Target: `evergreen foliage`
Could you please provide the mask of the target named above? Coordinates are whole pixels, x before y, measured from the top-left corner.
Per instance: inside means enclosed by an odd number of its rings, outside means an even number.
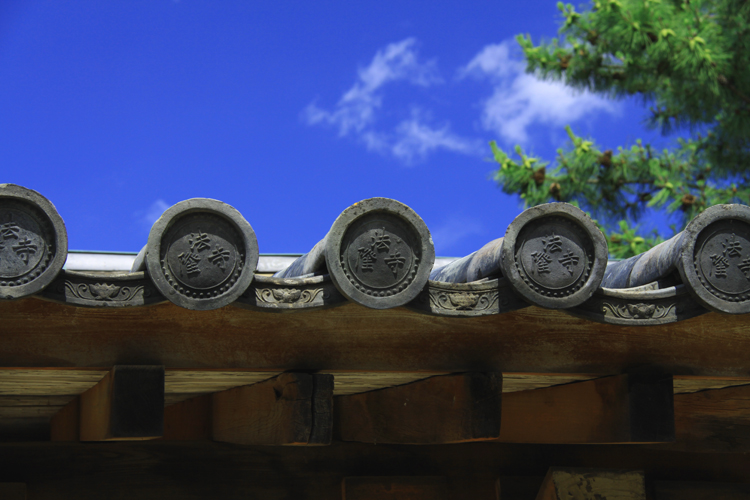
[[[535,46],[529,36],[517,36],[527,62],[527,70],[547,79],[557,79],[575,88],[596,92],[614,98],[639,95],[651,105],[650,123],[667,133],[679,130],[692,132],[673,149],[658,151],[639,140],[629,148],[603,149],[567,129],[573,147],[559,151],[553,165],[526,154],[519,146],[512,155],[491,143],[495,159],[500,165],[494,176],[505,192],[519,194],[528,206],[557,201],[576,203],[597,218],[607,236],[612,256],[622,258],[642,252],[662,240],[662,235],[639,235],[629,221],[637,222],[647,207],[665,207],[668,212],[682,213],[682,225],[711,205],[722,203],[748,203],[750,199],[750,17],[750,2],[731,0],[596,0],[588,10],[578,11],[571,5],[557,4],[563,16],[560,38]]]

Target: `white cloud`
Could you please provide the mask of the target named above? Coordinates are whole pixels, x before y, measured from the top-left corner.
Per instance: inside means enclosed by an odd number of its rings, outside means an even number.
[[[363,143],[368,150],[391,155],[407,164],[422,160],[431,153],[439,149],[472,155],[482,147],[475,142],[452,133],[447,122],[439,126],[432,125],[429,114],[413,106],[410,118],[402,121],[389,131],[375,128],[377,113],[382,108],[384,87],[389,83],[403,80],[419,87],[426,88],[442,82],[434,61],[421,62],[416,51],[416,39],[410,38],[390,45],[377,52],[370,65],[359,70],[356,82],[339,100],[333,109],[329,110],[319,107],[315,102],[308,105],[303,112],[303,118],[309,125],[324,124],[336,127],[340,136],[353,135]]]
[[[451,132],[449,124],[445,123],[441,126],[435,127],[429,124],[429,117],[415,107],[410,118],[399,123],[391,133],[368,131],[362,134],[362,138],[368,149],[390,154],[408,164],[425,159],[431,153],[440,149],[469,155],[479,154],[483,145],[478,141],[462,137]]]
[[[157,199],[145,210],[139,210],[134,215],[140,224],[150,229],[166,209],[170,207],[163,199]]]
[[[382,106],[382,96],[379,90],[387,83],[403,80],[418,86],[425,87],[441,82],[436,70],[435,61],[419,62],[416,48],[416,40],[411,37],[400,42],[390,44],[384,49],[377,52],[369,66],[358,71],[357,81],[340,99],[333,110],[325,110],[312,103],[303,111],[303,117],[310,125],[324,123],[338,127],[340,136],[345,136],[352,132],[360,132],[374,122],[375,111]]]
[[[411,119],[400,123],[396,129],[397,139],[391,148],[394,155],[409,162],[415,158],[422,158],[434,150],[443,149],[459,153],[470,154],[476,152],[479,146],[473,141],[468,140],[451,133],[447,124],[440,128],[432,128],[428,125],[420,121],[420,117],[416,114]]]
[[[498,134],[505,143],[525,143],[529,140],[528,129],[535,124],[562,126],[590,116],[597,112],[618,113],[618,108],[615,103],[588,92],[582,92],[571,88],[558,81],[543,81],[531,74],[525,73],[525,65],[520,58],[514,57],[510,50],[516,44],[509,40],[498,44],[488,45],[481,51],[463,68],[458,72],[460,77],[471,76],[489,79],[494,88],[491,96],[482,103],[482,126]]]
[[[409,38],[400,42],[391,44],[378,51],[368,66],[359,69],[355,83],[341,97],[331,109],[324,108],[313,102],[306,107],[302,114],[303,120],[310,125],[327,125],[336,128],[340,137],[355,137],[369,150],[392,156],[407,164],[418,162],[437,151],[447,151],[467,155],[482,155],[487,147],[480,140],[453,133],[449,122],[433,120],[428,110],[411,103],[411,115],[391,128],[378,123],[378,119],[383,111],[383,97],[388,84],[400,81],[425,89],[442,82],[437,70],[435,61],[422,61],[417,54],[415,38]],[[602,112],[616,113],[618,109],[615,103],[590,93],[577,91],[565,86],[562,82],[543,81],[525,72],[525,64],[520,56],[512,53],[516,43],[511,41],[485,46],[467,65],[459,69],[459,82],[469,76],[489,81],[492,86],[492,94],[481,103],[481,126],[506,143],[528,143],[530,129],[536,125],[563,126]]]

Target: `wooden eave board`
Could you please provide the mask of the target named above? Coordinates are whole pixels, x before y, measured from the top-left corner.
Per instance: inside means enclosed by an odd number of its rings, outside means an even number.
[[[59,368],[0,368],[0,418],[21,418],[50,417],[76,396],[94,386],[108,371],[104,368],[77,369]],[[263,381],[277,375],[279,371],[193,369],[167,369],[165,379],[165,406],[197,396]],[[450,372],[363,372],[339,370],[323,370],[319,373],[331,373],[334,377],[334,395],[338,396],[358,393],[405,384]],[[503,392],[516,392],[593,379],[607,374],[580,373],[576,374],[556,373],[503,373]],[[750,377],[710,377],[676,376],[674,382],[675,394],[750,384]]]
[[[247,369],[262,371],[313,370],[454,372],[472,370],[514,372],[592,373],[609,374],[622,372],[634,366],[651,365],[677,375],[746,377],[750,372],[750,330],[746,317],[710,313],[677,323],[646,327],[605,325],[574,317],[558,311],[532,307],[500,315],[471,318],[452,318],[423,315],[406,309],[372,310],[352,303],[332,309],[293,314],[271,314],[227,306],[213,311],[192,311],[167,303],[144,308],[100,309],[76,308],[32,298],[0,303],[3,324],[0,328],[0,366],[32,367],[99,367],[120,364],[163,364],[167,369],[182,368]]]

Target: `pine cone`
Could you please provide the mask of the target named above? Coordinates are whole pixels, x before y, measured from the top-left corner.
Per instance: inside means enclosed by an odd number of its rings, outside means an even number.
[[[546,171],[545,167],[541,167],[534,172],[533,177],[534,180],[537,186],[538,186],[542,185],[545,179],[546,175]]]

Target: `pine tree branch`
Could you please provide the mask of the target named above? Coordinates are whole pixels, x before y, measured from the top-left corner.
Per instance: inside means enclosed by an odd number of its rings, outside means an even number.
[[[734,95],[735,95],[745,102],[745,103],[750,104],[750,97],[746,96],[742,92],[729,82],[725,76],[720,74],[717,78],[717,80],[721,85],[726,87],[732,91]]]

